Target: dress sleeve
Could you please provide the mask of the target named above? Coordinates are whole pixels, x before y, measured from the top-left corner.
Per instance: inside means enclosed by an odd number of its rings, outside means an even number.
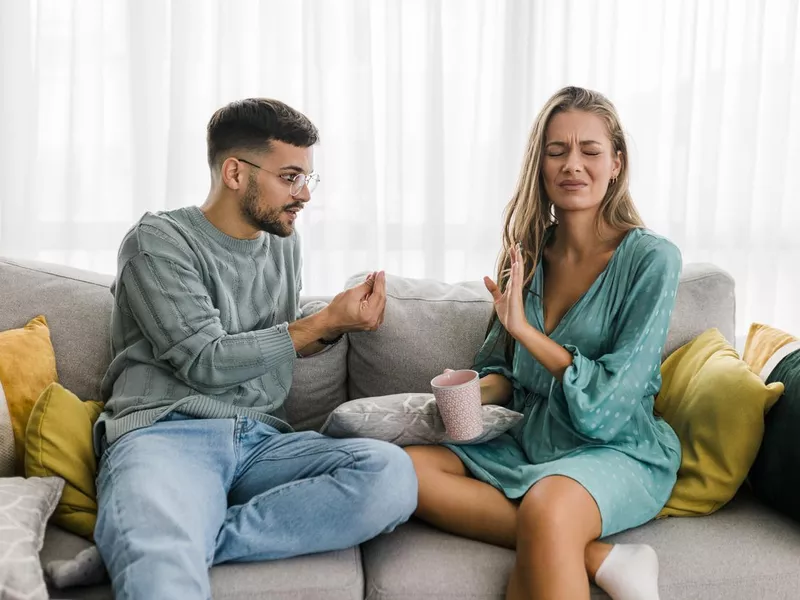
[[[610,441],[630,419],[637,407],[648,394],[646,387],[653,381],[660,387],[660,372],[661,358],[674,305],[682,263],[680,252],[674,244],[662,239],[656,239],[643,253],[643,257],[636,262],[614,330],[615,338],[608,353],[593,360],[581,354],[577,347],[570,345],[564,347],[573,354],[573,363],[566,370],[561,382],[554,381],[550,394],[561,394],[565,397],[572,422],[578,432],[590,438],[605,442]]]
[[[482,378],[490,374],[498,374],[502,375],[513,382],[513,368],[508,363],[506,359],[506,340],[508,335],[499,320],[495,320],[493,325],[489,332],[474,361],[473,370],[477,371]]]

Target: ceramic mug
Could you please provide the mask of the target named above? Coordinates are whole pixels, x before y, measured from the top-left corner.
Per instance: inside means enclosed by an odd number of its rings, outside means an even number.
[[[447,370],[431,380],[431,387],[448,436],[455,441],[467,441],[477,438],[483,431],[482,410],[480,386],[478,373],[473,370]]]

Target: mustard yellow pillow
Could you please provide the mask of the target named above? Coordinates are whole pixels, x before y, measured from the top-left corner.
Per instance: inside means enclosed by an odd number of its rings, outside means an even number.
[[[764,416],[784,391],[783,383],[765,384],[741,359],[718,329],[710,329],[673,353],[662,365],[662,386],[654,407],[674,429],[681,442],[682,458],[677,481],[670,498],[659,516],[690,516],[711,514],[731,500],[745,479],[757,455],[764,433]]]
[[[57,476],[64,479],[65,483],[61,499],[52,517],[52,521],[68,531],[92,540],[97,513],[95,479],[97,466],[92,441],[92,426],[104,408],[101,402],[83,401],[57,383],[52,383],[40,396],[33,408],[26,431],[25,458],[25,472],[27,477],[40,477]]]
[[[5,394],[14,437],[15,459],[15,472],[22,476],[24,469],[24,451],[25,431],[30,413],[36,401],[46,387],[57,380],[55,356],[45,316],[38,316],[30,321],[22,328],[0,332],[0,378]]]

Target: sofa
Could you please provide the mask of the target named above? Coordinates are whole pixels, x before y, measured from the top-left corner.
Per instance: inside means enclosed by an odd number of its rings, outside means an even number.
[[[407,392],[429,392],[429,379],[446,368],[467,368],[484,335],[492,304],[479,281],[449,286],[439,282],[389,277],[385,322],[377,333],[351,335],[320,355],[295,362],[295,386],[286,407],[290,421],[301,428],[319,427],[329,411],[348,399]],[[210,570],[215,599],[358,600],[501,599],[514,559],[513,551],[443,533],[413,519],[390,533],[348,550],[265,563],[219,565]],[[661,519],[609,539],[613,542],[649,543],[658,551],[661,566],[660,587],[662,600],[751,600],[800,598],[800,525],[759,504],[744,486],[729,504],[709,517]],[[109,291],[112,277],[49,264],[0,258],[0,331],[20,327],[33,317],[43,313],[49,323],[60,383],[83,399],[98,399],[100,382],[110,358],[109,323],[113,299]],[[735,313],[734,280],[712,264],[689,264],[684,267],[664,357],[705,330],[714,326],[733,342]],[[50,524],[40,556],[42,562],[72,558],[90,543]],[[112,598],[109,585],[51,591],[52,598],[95,599]],[[592,588],[592,598],[608,598],[601,590]]]

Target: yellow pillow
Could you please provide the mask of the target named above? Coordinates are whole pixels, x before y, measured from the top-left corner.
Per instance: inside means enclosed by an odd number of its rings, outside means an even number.
[[[26,425],[33,405],[46,387],[57,380],[55,356],[45,316],[39,316],[33,319],[22,328],[0,332],[0,378],[5,394],[13,430],[15,453],[15,472],[22,476],[24,469],[24,446]]]
[[[27,426],[25,450],[25,473],[27,477],[39,477],[58,476],[66,481],[60,501],[52,517],[52,521],[67,530],[92,540],[97,513],[95,479],[97,466],[92,441],[92,426],[104,408],[101,402],[83,401],[57,383],[52,383],[42,394],[35,404]]]
[[[771,372],[784,357],[798,349],[798,338],[780,330],[763,324],[753,323],[750,328],[742,358],[756,374],[761,376],[762,380],[766,381]]]
[[[710,329],[673,353],[662,365],[662,386],[654,407],[674,429],[681,442],[682,458],[677,481],[670,498],[659,516],[690,516],[711,514],[731,500],[745,479],[757,455],[764,433],[764,416],[785,391],[782,383],[765,384],[741,359],[718,329]]]

